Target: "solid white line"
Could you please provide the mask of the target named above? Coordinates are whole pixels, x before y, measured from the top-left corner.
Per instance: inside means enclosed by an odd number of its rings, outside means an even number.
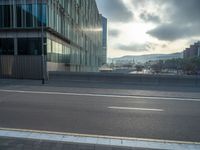
[[[174,141],[161,140],[151,139],[131,138],[121,137],[104,136],[96,135],[79,134],[67,133],[52,132],[44,131],[40,131],[26,130],[16,129],[0,128],[0,137],[17,138],[29,139],[36,140],[45,140],[57,142],[66,142],[84,144],[104,145],[109,146],[116,146],[134,148],[144,148],[153,149],[174,150],[199,150],[200,148],[200,143],[198,142],[194,142]]]
[[[157,109],[143,108],[139,108],[125,107],[120,107],[112,106],[107,108],[112,109],[125,110],[132,110],[145,111],[153,111],[161,112],[165,111],[162,109]]]
[[[119,98],[127,98],[138,99],[142,99],[159,100],[167,100],[184,101],[189,101],[200,102],[200,99],[194,98],[184,98],[168,97],[148,96],[136,96],[132,95],[134,96],[128,95],[117,95],[107,94],[109,95],[105,94],[92,94],[76,93],[71,93],[55,92],[46,92],[34,91],[30,91],[14,90],[5,90],[1,89],[0,92],[16,93],[29,94],[38,94],[55,95],[63,95],[76,96],[80,96],[97,97],[102,97]]]

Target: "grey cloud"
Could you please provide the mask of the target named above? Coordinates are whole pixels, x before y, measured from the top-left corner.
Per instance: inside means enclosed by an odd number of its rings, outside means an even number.
[[[179,39],[188,38],[193,36],[197,36],[200,35],[199,25],[198,24],[188,25],[169,24],[163,24],[152,30],[146,33],[160,40],[169,41],[174,41]]]
[[[133,13],[129,10],[128,9],[125,5],[122,0],[97,0],[98,6],[99,4],[100,9],[103,13],[103,15],[105,15],[110,21],[115,22],[127,22],[132,21],[133,17]]]
[[[148,5],[150,3],[162,5],[160,4],[164,4],[164,2],[168,1],[166,0],[132,0],[132,3],[135,8],[138,8],[145,7],[145,5]]]
[[[145,10],[146,6],[150,4],[157,5],[159,5],[162,9],[157,13],[162,13],[162,14],[158,16],[165,16],[165,18],[160,18],[154,14],[150,14],[147,9],[147,13],[141,14],[140,17],[145,21],[157,23],[160,23],[160,20],[162,20],[162,24],[161,24],[154,29],[147,32],[150,35],[158,39],[166,41],[172,41],[185,38],[189,38],[194,37],[200,35],[200,16],[199,18],[200,11],[199,6],[200,8],[200,0],[132,0],[132,4],[134,5],[135,9],[137,12],[137,8]],[[134,15],[130,12],[122,1],[123,0],[97,0],[98,3],[104,15],[105,14],[111,20],[109,21],[120,22],[128,22],[132,20]],[[169,23],[170,21],[170,24],[166,24]]]
[[[170,20],[168,20],[172,23],[168,24],[162,24],[158,26],[154,29],[150,31],[146,32],[150,35],[160,40],[169,41],[173,41],[181,39],[194,37],[200,35],[200,16],[199,18],[200,10],[199,8],[200,4],[200,0],[169,0],[165,1],[161,0],[162,4],[163,5],[167,6],[165,11],[164,11],[168,16]],[[155,1],[157,0],[152,0]]]
[[[132,43],[134,44],[126,45],[118,45],[117,48],[121,50],[128,51],[137,52],[141,52],[148,51],[151,47],[151,45],[147,44],[138,44]]]
[[[144,6],[145,5],[147,1],[145,0],[132,0],[133,5],[137,8],[138,7]]]
[[[144,12],[140,14],[140,18],[146,22],[160,23],[161,19],[160,21],[160,17],[154,14],[149,13],[145,12]]]
[[[169,0],[169,7],[170,7],[172,11],[173,10],[171,14],[171,17],[174,22],[181,23],[196,23],[196,22],[200,23],[200,16],[199,18],[200,11],[199,6],[200,8],[200,0]]]
[[[110,36],[115,37],[119,36],[120,32],[121,31],[114,29],[110,29],[112,30],[108,30],[110,31],[108,32]]]

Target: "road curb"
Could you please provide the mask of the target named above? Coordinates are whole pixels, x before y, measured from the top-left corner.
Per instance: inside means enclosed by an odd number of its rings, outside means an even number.
[[[200,142],[175,141],[168,140],[150,139],[135,138],[123,137],[116,137],[110,136],[94,135],[84,134],[70,133],[58,132],[42,131],[36,130],[16,129],[4,128],[0,128],[0,137],[15,138],[29,139],[36,140],[42,140],[58,142],[65,142],[81,144],[91,144],[96,145],[113,146],[124,147],[124,148],[128,147],[133,148],[142,148],[157,149],[170,150],[168,149],[175,150],[186,150],[190,149],[195,150],[199,150],[200,148]]]

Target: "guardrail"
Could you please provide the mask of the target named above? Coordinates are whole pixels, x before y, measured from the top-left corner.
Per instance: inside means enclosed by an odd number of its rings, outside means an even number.
[[[170,85],[189,86],[200,86],[200,76],[174,75],[148,75],[136,74],[138,75],[132,74],[128,74],[108,73],[75,73],[57,72],[50,72],[49,74],[50,80],[59,81],[74,81],[93,82],[113,83],[119,83],[134,84],[141,85],[139,84],[161,85],[159,84],[166,85]]]

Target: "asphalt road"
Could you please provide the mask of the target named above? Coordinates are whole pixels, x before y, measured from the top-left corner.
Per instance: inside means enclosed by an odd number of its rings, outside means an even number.
[[[80,91],[75,93],[60,93],[44,92],[38,88],[31,92],[24,93],[20,91],[4,91],[0,90],[0,127],[23,129],[40,130],[88,134],[105,135],[112,136],[129,137],[153,139],[184,141],[200,142],[200,98],[193,99],[185,98],[186,92],[183,92],[182,98],[165,98],[164,96],[160,97],[130,96],[121,96],[114,94],[110,95],[92,94],[87,95]],[[26,90],[30,90],[28,86]],[[18,90],[22,89],[14,89]]]

